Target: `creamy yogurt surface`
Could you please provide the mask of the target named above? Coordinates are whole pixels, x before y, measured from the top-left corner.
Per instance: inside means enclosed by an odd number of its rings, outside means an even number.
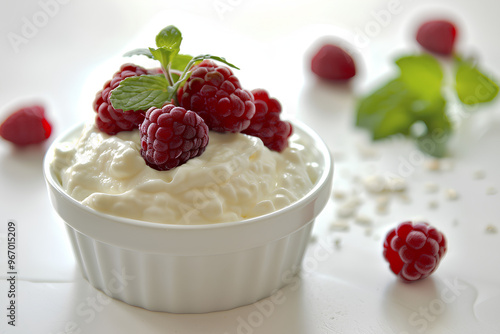
[[[168,171],[158,171],[146,165],[140,154],[140,135],[138,130],[124,132],[111,136],[100,131],[90,122],[84,128],[79,138],[57,145],[51,165],[64,189],[69,195],[83,204],[98,211],[112,215],[158,223],[175,224],[206,224],[239,221],[269,213],[287,206],[304,196],[313,186],[320,172],[314,153],[300,136],[296,134],[289,138],[289,147],[280,153],[269,150],[259,138],[239,133],[222,133],[210,132],[208,144],[204,153],[180,166]]]

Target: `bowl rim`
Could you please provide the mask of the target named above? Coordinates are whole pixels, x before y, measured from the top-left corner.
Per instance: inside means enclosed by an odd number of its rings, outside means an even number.
[[[47,183],[60,195],[70,202],[88,213],[95,215],[103,219],[110,220],[123,224],[131,225],[142,228],[155,229],[184,230],[214,230],[237,226],[254,224],[260,221],[269,219],[305,205],[321,191],[333,176],[333,162],[330,151],[325,143],[317,133],[301,121],[293,120],[291,122],[294,127],[294,131],[297,130],[309,136],[315,144],[315,147],[323,161],[323,168],[314,185],[303,197],[287,206],[278,210],[260,216],[238,221],[204,224],[177,224],[150,222],[103,213],[84,205],[65,192],[51,167],[51,161],[53,157],[56,146],[65,141],[71,140],[79,130],[80,132],[88,122],[84,122],[74,125],[57,136],[48,148],[43,161],[43,173]]]

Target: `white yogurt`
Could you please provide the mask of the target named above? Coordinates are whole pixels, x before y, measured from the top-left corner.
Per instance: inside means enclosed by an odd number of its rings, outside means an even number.
[[[289,147],[280,153],[267,149],[259,138],[240,134],[210,132],[209,144],[203,154],[170,171],[158,171],[147,166],[140,154],[140,135],[138,130],[126,132],[111,136],[99,131],[93,124],[87,124],[80,137],[71,142],[62,143],[56,149],[52,166],[63,187],[68,194],[85,205],[103,213],[151,222],[171,224],[206,224],[239,221],[269,213],[282,208],[303,197],[313,186],[320,172],[312,151],[299,135],[295,134],[289,138]]]

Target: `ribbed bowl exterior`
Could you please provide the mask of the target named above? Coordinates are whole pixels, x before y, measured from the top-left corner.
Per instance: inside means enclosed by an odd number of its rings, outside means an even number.
[[[73,249],[82,272],[91,285],[114,298],[149,310],[176,313],[201,313],[225,310],[253,303],[270,295],[288,283],[298,270],[309,239],[313,220],[302,228],[283,238],[261,246],[234,253],[203,256],[183,256],[140,252],[109,245],[89,237],[66,225]]]

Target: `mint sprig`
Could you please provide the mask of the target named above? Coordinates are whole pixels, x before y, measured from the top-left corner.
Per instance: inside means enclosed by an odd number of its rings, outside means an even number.
[[[130,56],[141,55],[160,62],[163,75],[144,75],[127,78],[121,81],[118,87],[112,91],[110,98],[111,103],[114,108],[118,110],[131,110],[135,111],[146,110],[152,107],[160,107],[167,102],[177,99],[177,91],[191,75],[191,68],[195,65],[206,59],[216,60],[236,69],[240,69],[222,57],[206,54],[193,57],[189,55],[180,54],[180,47],[182,40],[182,33],[174,26],[168,26],[160,31],[155,40],[157,48],[144,48],[136,49],[126,53],[124,56]]]
[[[119,87],[112,92],[111,99],[112,104],[115,109],[128,110],[145,110],[151,107],[160,107],[171,98],[172,89],[163,75],[142,75],[141,76],[131,77],[124,80],[119,84]]]
[[[356,125],[370,131],[374,140],[379,140],[396,134],[400,134],[414,139],[421,150],[431,156],[442,157],[447,153],[446,145],[453,131],[453,127],[446,109],[447,104],[442,92],[445,87],[443,70],[438,60],[428,54],[401,57],[395,61],[400,70],[399,76],[390,80],[370,94],[361,98],[357,106]],[[457,57],[456,90],[459,99],[465,104],[473,104],[491,101],[498,94],[498,86],[471,63],[462,61]],[[424,130],[418,133],[413,130],[416,124],[423,125]]]

